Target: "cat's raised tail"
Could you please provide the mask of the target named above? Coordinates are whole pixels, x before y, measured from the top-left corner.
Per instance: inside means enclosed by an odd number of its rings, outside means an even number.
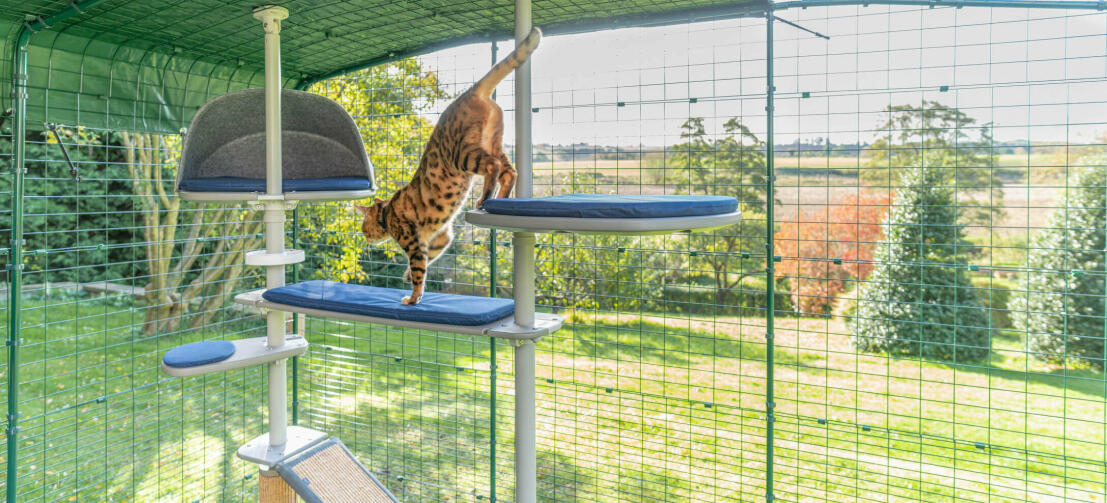
[[[542,33],[539,28],[533,27],[528,35],[514,51],[498,63],[472,87],[472,93],[486,98],[490,97],[496,86],[509,74],[529,58],[531,54],[537,47],[542,37]]]

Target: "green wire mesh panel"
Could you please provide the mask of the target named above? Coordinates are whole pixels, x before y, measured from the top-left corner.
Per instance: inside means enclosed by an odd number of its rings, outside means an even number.
[[[86,501],[183,499],[252,500],[252,467],[231,461],[238,446],[261,432],[263,425],[257,419],[264,406],[265,372],[255,368],[187,380],[166,377],[158,368],[164,351],[179,344],[202,339],[231,339],[262,335],[260,317],[228,307],[231,293],[260,284],[256,272],[243,270],[242,253],[261,242],[258,214],[241,207],[197,207],[183,203],[171,193],[180,137],[61,125],[54,133],[32,130],[28,137],[24,277],[19,388],[20,439],[17,494],[20,500],[77,500]]]
[[[538,343],[539,494],[543,501],[757,501],[764,495],[766,378],[765,227],[766,185],[764,147],[766,126],[764,22],[752,19],[611,32],[549,40],[534,56],[534,193],[713,194],[738,197],[744,217],[742,224],[712,232],[633,238],[558,234],[541,236],[537,255],[540,306],[567,315],[566,327]]]
[[[10,176],[0,176],[0,251],[0,257],[5,265],[10,263],[10,245],[12,237],[11,226],[11,214],[12,192]],[[2,337],[7,341],[9,330],[9,306],[10,284],[9,269],[5,266],[0,272],[0,285],[3,289],[0,293],[0,324]],[[5,127],[0,127],[0,166],[9,166],[12,153],[12,145],[10,131]],[[6,414],[8,404],[7,395],[8,369],[6,357],[0,363],[3,389],[0,393],[0,400]],[[7,458],[6,453],[0,462],[6,473],[7,465]],[[7,453],[7,435],[0,441],[3,445],[3,452]],[[0,82],[7,78],[0,75]],[[6,419],[4,427],[8,427]]]
[[[1097,12],[879,7],[872,6],[783,12],[781,16],[829,36],[829,41],[780,25],[776,38],[777,100],[777,254],[783,258],[777,274],[787,282],[798,315],[778,318],[776,497],[787,501],[1103,501],[1107,492],[1103,359],[1104,321],[1104,80],[1107,76],[1106,16]]]
[[[1107,77],[1107,15],[1096,12],[858,6],[784,11],[778,15],[830,39],[777,22],[773,61],[768,61],[764,18],[708,22],[547,38],[534,57],[534,193],[727,194],[741,199],[743,224],[712,232],[643,238],[547,235],[538,240],[539,308],[566,315],[566,327],[538,343],[538,489],[542,501],[764,501],[771,480],[776,501],[1104,501],[1107,497],[1107,449],[1104,362],[1107,201],[1104,81]],[[251,207],[189,205],[170,194],[180,137],[165,133],[186,117],[188,105],[257,80],[250,64],[233,76],[212,65],[183,80],[179,62],[135,49],[117,53],[108,101],[94,64],[72,70],[76,28],[54,39],[43,35],[32,52],[31,107],[42,116],[29,123],[19,393],[20,427],[17,493],[20,501],[253,501],[256,468],[233,457],[236,447],[264,431],[266,375],[260,367],[189,379],[166,378],[157,367],[164,350],[188,341],[262,336],[262,317],[230,304],[232,294],[262,286],[259,270],[242,266],[242,251],[261,247],[261,221]],[[299,424],[336,434],[402,501],[509,501],[514,498],[511,346],[481,338],[300,317],[294,324],[313,344],[292,371],[293,416]],[[342,102],[361,126],[385,198],[411,177],[431,128],[450,99],[482,75],[493,59],[492,45],[478,43],[325,81],[310,89]],[[392,244],[365,244],[356,215],[345,202],[299,205],[287,241],[309,255],[289,276],[303,280],[321,278],[403,288],[404,258]],[[477,295],[511,295],[510,239],[456,222],[456,244],[430,269],[430,290]],[[11,176],[0,177],[0,252],[10,248]],[[510,78],[500,86],[509,155],[513,155],[513,86]],[[168,108],[146,91],[159,88],[190,96]],[[0,127],[0,162],[11,154],[10,124]],[[90,85],[83,95],[51,84],[68,79]],[[0,314],[10,321],[6,268]],[[776,87],[770,135],[769,67]],[[59,122],[57,137],[41,125],[42,118]],[[775,402],[772,437],[767,420],[768,401]]]
[[[490,342],[487,338],[360,324],[310,317],[302,322],[312,348],[298,361],[298,423],[339,436],[375,476],[403,501],[488,501],[494,486],[493,477]],[[485,44],[420,59],[397,62],[317,84],[309,90],[337,99],[354,117],[365,140],[383,197],[388,197],[414,175],[424,145],[441,110],[489,67],[490,46]],[[300,280],[319,278],[408,289],[401,279],[408,263],[405,255],[392,243],[369,244],[361,234],[361,216],[347,203],[301,204],[295,220],[296,246],[306,251],[309,259],[297,269]],[[486,239],[456,223],[455,242],[431,267],[427,289],[470,295],[488,295],[489,264]]]

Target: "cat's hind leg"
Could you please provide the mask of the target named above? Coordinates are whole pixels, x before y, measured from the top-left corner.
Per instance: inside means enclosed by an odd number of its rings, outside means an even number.
[[[498,176],[497,181],[499,184],[499,192],[496,197],[499,198],[505,198],[509,196],[512,191],[517,174],[516,170],[512,165],[509,158],[501,152],[499,156],[502,164],[502,168]]]
[[[496,192],[496,185],[499,181],[499,175],[504,172],[504,163],[496,156],[483,151],[476,174],[484,176],[485,181],[483,190],[477,203],[478,208],[484,206],[484,202],[491,198]],[[511,172],[515,173],[515,168],[511,168]]]

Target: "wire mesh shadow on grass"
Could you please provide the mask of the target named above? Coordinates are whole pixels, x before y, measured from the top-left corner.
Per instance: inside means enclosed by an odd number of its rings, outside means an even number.
[[[671,367],[683,367],[717,358],[738,358],[746,360],[766,360],[765,342],[746,336],[738,326],[731,330],[721,327],[716,330],[702,330],[650,316],[622,315],[618,318],[604,316],[584,317],[578,316],[561,331],[548,339],[551,352],[585,358],[594,358],[645,363]],[[797,364],[803,360],[783,351],[777,356],[785,363]],[[817,355],[808,355],[807,359],[817,359]]]

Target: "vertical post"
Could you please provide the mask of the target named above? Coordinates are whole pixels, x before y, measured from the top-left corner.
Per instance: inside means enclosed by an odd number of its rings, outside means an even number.
[[[292,388],[291,393],[292,396],[291,425],[299,425],[299,375],[298,356],[291,358]],[[292,243],[293,249],[299,249],[299,245],[298,208],[293,209]],[[292,316],[292,329],[293,333],[303,335],[304,333],[301,329],[302,317],[295,312]],[[293,283],[299,283],[300,264],[294,264],[292,267],[292,279]]]
[[[25,28],[20,31],[14,48],[12,90],[12,103],[13,123],[12,127],[13,163],[11,167],[12,185],[12,200],[10,258],[7,268],[9,277],[8,331],[6,343],[8,347],[8,357],[6,434],[7,448],[6,501],[17,502],[18,470],[19,399],[21,330],[23,249],[24,185],[26,152],[25,148],[28,56],[27,49],[31,32]]]
[[[288,11],[282,7],[266,6],[254,10],[254,17],[262,21],[265,37],[266,178],[267,196],[263,203],[266,246],[267,254],[281,254],[284,250],[285,207],[282,196],[281,93],[280,33],[282,20],[288,18]],[[287,433],[287,360],[282,359],[268,364],[269,444],[276,447],[285,444]],[[285,312],[270,310],[267,314],[267,346],[280,347],[286,342]],[[285,269],[283,265],[266,266],[266,287],[272,289],[284,285]]]
[[[105,0],[86,0],[79,2],[70,2],[68,7],[47,18],[40,17],[22,24],[14,40],[13,48],[11,89],[12,95],[12,136],[13,154],[10,174],[12,178],[11,197],[12,204],[10,253],[7,268],[9,276],[8,332],[5,343],[8,347],[7,406],[5,433],[7,445],[5,493],[7,502],[17,502],[18,489],[19,401],[22,294],[22,283],[24,235],[23,230],[26,151],[26,114],[28,77],[28,47],[32,34],[49,28],[54,24],[81,14],[99,4]]]
[[[537,499],[536,446],[535,341],[516,343],[514,351],[515,389],[515,467],[516,482],[515,499],[517,503],[535,503]],[[526,61],[515,70],[515,162],[517,173],[515,192],[517,197],[532,197],[531,81],[530,62]],[[534,326],[535,301],[535,237],[534,233],[516,232],[513,237],[515,324],[529,328]],[[530,0],[515,0],[515,37],[517,46],[528,35],[532,27]]]
[[[774,206],[775,181],[774,164],[774,115],[775,111],[774,100],[775,95],[774,72],[774,41],[773,28],[775,17],[771,5],[766,11],[766,101],[767,122],[766,127],[766,252],[766,346],[766,377],[766,503],[772,503],[774,499],[773,489],[774,467],[774,425],[775,421],[774,380],[775,285]]]
[[[496,435],[497,415],[497,398],[496,394],[498,385],[497,352],[497,338],[489,337],[490,357],[490,415],[489,419],[490,437],[490,446],[489,463],[491,467],[490,472],[490,503],[496,503],[497,499],[496,481],[497,469],[496,457],[497,447]],[[497,247],[497,231],[493,227],[489,232],[489,275],[490,297],[496,297],[498,252]],[[491,64],[495,65],[497,61],[498,46],[495,40],[491,44]],[[496,93],[493,89],[492,98],[494,102]]]

